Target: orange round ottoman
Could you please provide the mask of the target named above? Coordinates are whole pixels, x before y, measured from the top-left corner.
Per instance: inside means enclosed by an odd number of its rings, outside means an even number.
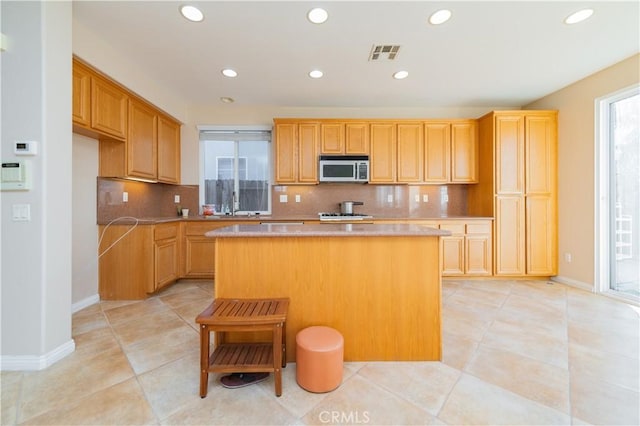
[[[298,385],[308,391],[318,393],[328,392],[335,389],[341,384],[343,371],[344,338],[336,329],[324,326],[312,326],[299,331],[296,336],[296,378]]]

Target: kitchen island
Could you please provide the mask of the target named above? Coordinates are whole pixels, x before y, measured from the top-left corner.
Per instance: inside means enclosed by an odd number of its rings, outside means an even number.
[[[331,224],[308,225],[234,225],[207,232],[205,236],[215,238],[215,298],[266,298],[289,297],[290,301],[286,332],[288,362],[295,361],[295,334],[303,328],[314,325],[325,325],[337,329],[344,337],[344,355],[346,361],[402,360],[441,360],[441,309],[440,238],[450,232],[417,225]],[[266,337],[244,333],[230,339],[261,339]]]

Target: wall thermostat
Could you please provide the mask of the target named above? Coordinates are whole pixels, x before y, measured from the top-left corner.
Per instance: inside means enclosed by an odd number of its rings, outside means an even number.
[[[21,162],[2,163],[1,172],[1,190],[6,191],[14,191],[27,190],[31,189],[31,177],[29,168],[30,164],[28,161],[19,161]]]
[[[37,154],[37,141],[14,141],[14,155],[28,155],[32,156]]]

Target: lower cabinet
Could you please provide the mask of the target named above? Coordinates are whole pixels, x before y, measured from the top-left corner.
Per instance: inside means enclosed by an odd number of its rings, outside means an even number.
[[[180,229],[180,222],[173,223],[154,225],[154,273],[153,288],[150,288],[148,292],[153,292],[177,280],[180,275],[179,267],[180,251],[179,239]]]
[[[453,232],[451,236],[442,237],[442,276],[492,276],[492,260],[491,221],[475,221],[469,222],[454,221],[450,222],[440,222],[439,228]]]
[[[101,242],[99,249],[99,294],[101,300],[129,300],[144,299],[151,293],[179,279],[180,244],[180,222],[174,222],[165,224],[149,225],[123,225],[99,226],[99,238]]]
[[[183,225],[184,258],[183,259],[183,276],[189,278],[214,278],[215,240],[203,235],[207,232],[220,227],[227,226],[227,223],[214,223],[186,222]]]

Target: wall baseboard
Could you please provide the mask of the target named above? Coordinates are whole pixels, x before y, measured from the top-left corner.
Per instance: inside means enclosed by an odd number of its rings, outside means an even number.
[[[570,278],[559,276],[551,277],[551,281],[557,282],[563,284],[593,293],[595,293],[595,289],[594,289],[593,285],[576,280]]]
[[[75,313],[85,308],[94,304],[99,303],[100,299],[98,294],[89,297],[72,304],[71,309],[71,313]]]
[[[5,371],[35,371],[42,370],[52,365],[75,351],[75,343],[73,338],[57,348],[41,356],[28,355],[22,356],[9,356],[3,355],[0,359],[0,370]]]

